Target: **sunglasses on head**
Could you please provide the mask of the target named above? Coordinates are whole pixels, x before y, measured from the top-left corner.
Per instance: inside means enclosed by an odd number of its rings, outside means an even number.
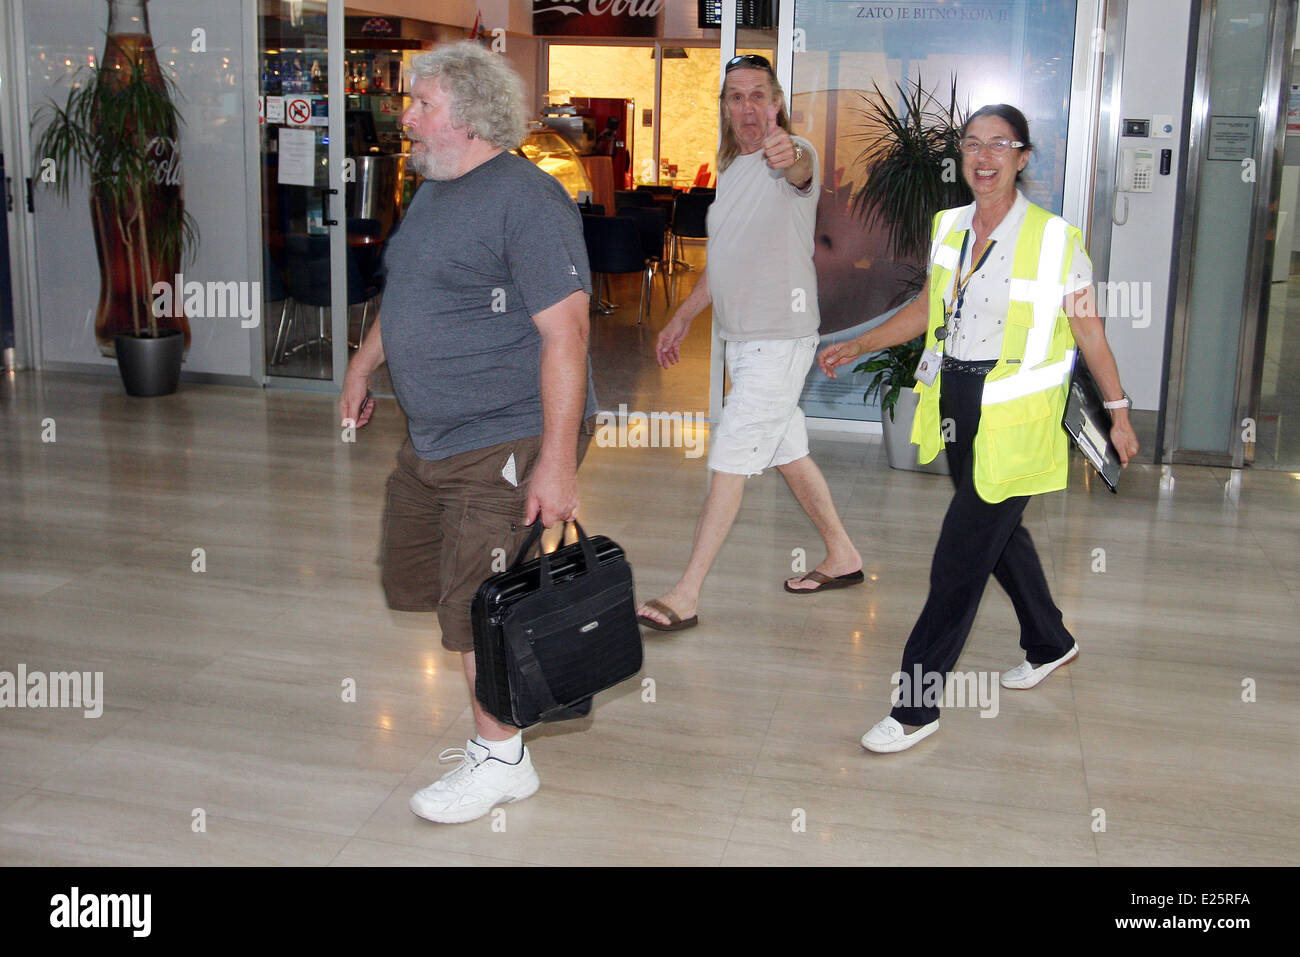
[[[752,54],[734,56],[725,66],[725,73],[730,73],[733,69],[742,67],[749,68],[758,68],[772,72],[771,64],[764,56]]]

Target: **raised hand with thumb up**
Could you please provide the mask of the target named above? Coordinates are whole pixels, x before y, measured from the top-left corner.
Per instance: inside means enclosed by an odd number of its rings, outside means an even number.
[[[796,162],[796,152],[795,145],[788,134],[778,123],[779,104],[772,103],[767,106],[766,117],[766,129],[763,147],[765,160],[769,167],[776,170],[786,170]]]

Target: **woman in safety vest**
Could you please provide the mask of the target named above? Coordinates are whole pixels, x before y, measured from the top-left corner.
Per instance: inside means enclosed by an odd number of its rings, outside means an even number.
[[[892,713],[864,734],[862,745],[873,752],[894,752],[909,748],[938,729],[943,683],[960,656],[990,574],[995,575],[1012,600],[1020,623],[1025,662],[1001,676],[1002,687],[1027,690],[1078,655],[1078,645],[1064,626],[1022,516],[1030,495],[1066,488],[1069,442],[1061,425],[1077,343],[1112,416],[1111,439],[1125,466],[1138,450],[1125,393],[1092,298],[1092,272],[1079,229],[1028,201],[1016,188],[1032,148],[1024,115],[1005,103],[972,113],[962,132],[963,175],[976,200],[971,206],[942,211],[935,218],[928,280],[918,297],[879,326],[821,352],[818,363],[830,378],[838,366],[925,333],[925,352],[917,372],[919,400],[912,435],[924,464],[946,446],[955,491],[933,556],[928,599],[905,646]]]

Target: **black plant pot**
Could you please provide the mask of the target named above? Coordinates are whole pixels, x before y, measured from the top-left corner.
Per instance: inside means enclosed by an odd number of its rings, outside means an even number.
[[[160,330],[158,339],[119,334],[114,338],[118,367],[127,393],[132,396],[143,397],[167,395],[176,391],[179,383],[181,366],[184,355],[184,333],[179,330]]]

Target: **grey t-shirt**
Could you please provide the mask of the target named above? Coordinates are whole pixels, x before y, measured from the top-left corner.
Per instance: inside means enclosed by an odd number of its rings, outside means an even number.
[[[714,325],[723,341],[794,339],[816,334],[820,325],[817,279],[813,262],[815,220],[820,191],[820,170],[816,151],[808,140],[794,138],[813,158],[813,175],[808,189],[800,191],[787,181],[783,172],[768,167],[762,150],[737,156],[719,176],[717,196],[708,213],[707,275]]]
[[[399,228],[390,236],[385,254],[386,285],[381,316],[383,344],[396,396],[408,419],[409,433],[418,456],[430,461],[543,432],[540,374],[541,338],[531,317],[580,290],[590,293],[589,269],[579,211],[559,182],[522,157],[503,152],[454,180],[423,182]],[[586,417],[595,414],[596,403],[588,360]]]

